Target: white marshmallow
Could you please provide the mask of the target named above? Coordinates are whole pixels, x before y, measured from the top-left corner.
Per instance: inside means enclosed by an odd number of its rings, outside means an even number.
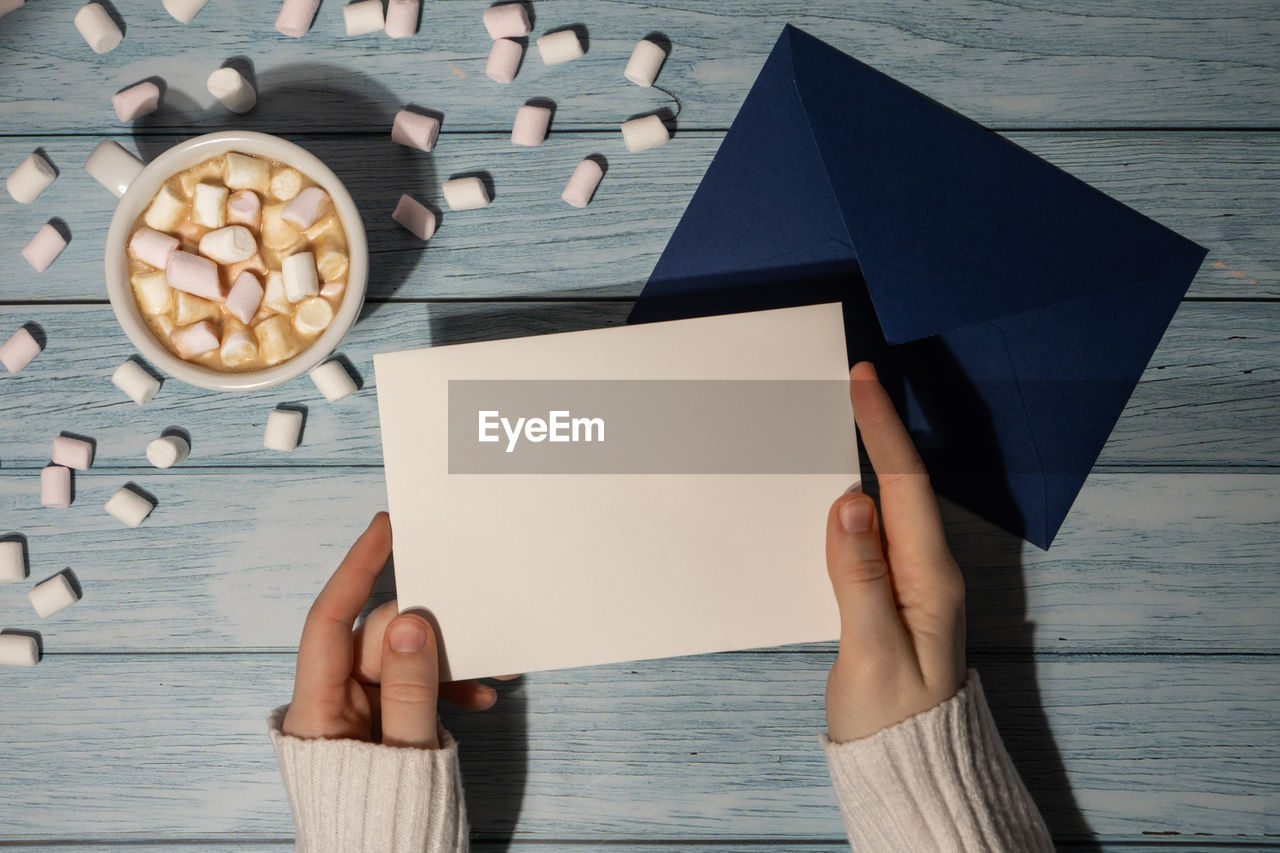
[[[145,405],[152,400],[161,387],[161,382],[137,362],[131,359],[120,364],[113,373],[111,382],[139,405]]]
[[[233,368],[246,364],[257,356],[259,348],[255,337],[246,326],[237,324],[233,327],[232,321],[228,320],[224,325],[224,331],[222,343],[220,350],[220,357],[224,365]]]
[[[155,439],[148,443],[146,450],[146,457],[151,464],[158,468],[168,468],[185,460],[189,454],[190,448],[188,443],[181,435],[169,434]]]
[[[61,234],[52,224],[46,223],[37,232],[21,251],[22,255],[37,273],[42,273],[51,265],[66,247],[67,242]]]
[[[153,510],[155,506],[148,498],[126,487],[120,487],[105,504],[105,508],[108,513],[125,525],[132,528],[138,528]]]
[[[451,210],[465,210],[481,208],[487,206],[490,202],[487,190],[482,180],[474,175],[446,180],[442,186],[442,191],[448,206]]]
[[[0,0],[0,17],[2,17],[10,12],[11,12],[24,5],[25,0]]]
[[[292,306],[285,293],[283,273],[271,269],[267,274],[262,306],[276,313],[287,314],[292,311]]]
[[[79,597],[66,572],[61,572],[39,584],[29,591],[28,596],[38,615],[42,618],[47,618],[78,602]]]
[[[0,347],[0,361],[10,374],[16,374],[23,370],[41,351],[42,347],[26,327],[21,327],[12,334]]]
[[[0,584],[25,580],[28,574],[23,544],[21,540],[2,540],[0,544]]]
[[[321,0],[284,0],[279,14],[275,23],[276,30],[287,36],[298,38],[305,34],[310,28]]]
[[[0,665],[12,666],[33,667],[39,663],[39,645],[35,637],[23,634],[0,634]],[[0,15],[8,11],[0,2]]]
[[[262,301],[264,292],[261,284],[256,276],[248,271],[244,271],[237,278],[227,296],[225,305],[228,312],[245,323],[249,323],[257,312]]]
[[[343,15],[347,36],[357,36],[375,32],[384,28],[385,23],[383,15],[382,0],[359,0],[343,7]]]
[[[662,47],[651,41],[644,39],[637,43],[623,72],[625,78],[641,87],[651,87],[666,58],[666,52]]]
[[[174,19],[184,24],[190,23],[198,13],[206,4],[209,0],[163,0],[163,7]]]
[[[602,167],[594,160],[588,158],[581,161],[576,167],[561,196],[566,203],[577,208],[583,208],[587,206],[603,176]]]
[[[547,65],[555,65],[575,59],[584,55],[585,51],[576,32],[572,28],[548,33],[538,38],[536,42],[542,61]]]
[[[432,151],[440,130],[440,120],[435,116],[418,113],[408,110],[400,110],[394,118],[391,134],[394,143],[419,149],[426,152]]]
[[[176,325],[183,326],[190,325],[206,319],[218,319],[220,312],[218,305],[211,301],[197,297],[182,291],[174,291],[175,295],[176,309],[172,319]]]
[[[41,470],[41,505],[50,508],[65,508],[71,505],[71,476],[70,469],[57,465],[50,465]]]
[[[317,388],[329,402],[336,402],[349,396],[357,390],[356,384],[340,360],[331,360],[323,363],[311,370],[309,374]]]
[[[94,447],[91,441],[64,435],[54,437],[52,445],[52,462],[56,465],[78,470],[88,470],[92,464],[94,453]]]
[[[315,255],[317,270],[323,283],[334,281],[345,277],[349,269],[349,259],[345,253],[337,249],[327,241],[312,248]]]
[[[207,80],[207,89],[216,98],[229,110],[238,114],[247,113],[257,104],[257,93],[248,80],[243,77],[239,71],[231,67],[222,67],[211,73]]]
[[[540,145],[545,139],[553,111],[548,107],[529,104],[524,104],[518,108],[511,134],[511,141],[513,145],[525,147],[535,147]]]
[[[74,24],[84,39],[97,54],[109,52],[119,45],[124,35],[101,4],[89,3],[81,8],[75,15]]]
[[[304,231],[310,228],[327,215],[331,208],[331,202],[327,193],[319,187],[311,186],[302,191],[284,207],[280,214],[280,218],[297,229]]]
[[[226,213],[225,208],[229,194],[228,188],[219,184],[199,183],[194,186],[193,213],[192,218],[195,224],[211,228],[223,228],[226,224]]]
[[[280,255],[286,254],[301,242],[302,236],[298,230],[283,220],[281,215],[286,205],[282,204],[264,205],[262,212],[261,238],[264,245]]]
[[[6,178],[6,189],[14,200],[23,204],[28,204],[35,200],[56,178],[56,171],[46,158],[37,152],[31,152]]]
[[[266,192],[270,182],[270,166],[267,161],[254,156],[229,151],[226,158],[226,186],[234,190],[250,189],[259,192]]]
[[[149,316],[168,315],[173,309],[174,292],[167,284],[163,271],[159,272],[134,275],[131,280],[136,301],[143,314]]]
[[[330,301],[320,296],[313,296],[305,299],[298,303],[293,319],[295,329],[304,336],[312,336],[324,331],[330,324],[334,317],[334,311]]]
[[[528,35],[532,29],[527,11],[522,3],[507,3],[486,8],[483,14],[483,21],[487,31],[492,39],[507,38],[516,38]]]
[[[253,232],[241,225],[232,225],[208,232],[201,239],[199,245],[199,253],[219,263],[232,264],[247,260],[259,251]]]
[[[113,107],[120,121],[125,122],[131,121],[154,112],[158,107],[160,95],[160,90],[157,84],[151,81],[144,81],[114,94],[111,98]]]
[[[241,190],[230,195],[227,204],[227,219],[228,223],[242,224],[256,230],[261,226],[261,202],[257,193],[250,190]]]
[[[283,281],[286,298],[292,303],[297,303],[306,298],[317,295],[319,291],[319,281],[313,253],[303,252],[285,258],[282,264]]]
[[[112,140],[103,140],[94,149],[86,160],[85,169],[93,178],[119,198],[123,196],[128,186],[142,169],[143,165],[139,159]]]
[[[501,84],[511,83],[516,75],[523,53],[523,48],[520,43],[506,38],[494,39],[486,64],[486,75],[492,80]]]
[[[301,191],[303,184],[303,177],[296,169],[286,168],[274,173],[269,186],[271,195],[282,201],[292,200]]]
[[[218,349],[221,343],[218,334],[208,321],[201,321],[192,325],[174,330],[170,336],[170,341],[181,356],[185,358],[193,358]]]
[[[629,151],[634,153],[658,147],[669,141],[671,135],[658,115],[648,115],[622,123],[621,129],[625,143]]]
[[[337,281],[335,282],[327,282],[322,285],[320,295],[328,299],[335,301],[340,301],[347,285],[345,281]]]
[[[253,328],[259,344],[259,352],[264,362],[272,366],[291,358],[299,352],[302,347],[293,330],[289,318],[284,315],[274,315],[257,323]]]
[[[388,0],[386,15],[385,31],[388,36],[394,39],[410,37],[416,32],[420,6],[420,0]]]
[[[420,239],[427,240],[433,235],[436,227],[436,217],[433,211],[423,205],[408,195],[402,195],[392,215],[393,220]]]
[[[171,254],[179,245],[179,241],[170,235],[162,233],[149,227],[142,227],[137,230],[130,239],[129,248],[135,258],[148,265],[162,270],[166,268]]]
[[[264,448],[278,451],[289,452],[293,451],[297,446],[303,423],[303,415],[299,411],[276,408],[269,413],[264,435]]]
[[[221,302],[225,300],[221,290],[221,285],[217,266],[213,261],[202,256],[178,250],[171,253],[165,274],[167,283],[171,287],[211,301]]]
[[[158,231],[175,231],[187,213],[187,203],[167,186],[163,186],[149,206],[144,216],[144,221],[149,227]]]

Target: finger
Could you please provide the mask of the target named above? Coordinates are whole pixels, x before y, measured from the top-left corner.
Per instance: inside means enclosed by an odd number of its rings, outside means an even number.
[[[439,747],[436,717],[436,707],[439,693],[437,648],[434,633],[426,619],[416,613],[408,612],[396,617],[387,627],[384,640],[380,686],[382,741],[385,745],[433,749]]]
[[[354,660],[351,672],[358,681],[375,685],[380,681],[383,640],[387,626],[399,613],[397,600],[392,600],[377,606],[356,628],[354,634]]]
[[[498,696],[496,690],[475,680],[451,682],[440,685],[440,698],[448,701],[458,707],[470,711],[481,711],[489,709],[496,703]]]
[[[833,503],[828,516],[826,551],[828,570],[840,613],[841,627],[841,652],[850,651],[865,659],[898,661],[902,655],[914,656],[898,611],[889,567],[883,553],[875,503],[870,497],[856,493],[841,496]]]

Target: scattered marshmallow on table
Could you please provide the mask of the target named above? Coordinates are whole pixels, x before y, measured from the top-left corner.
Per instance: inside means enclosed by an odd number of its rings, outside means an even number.
[[[513,145],[525,147],[535,147],[540,145],[545,139],[553,111],[548,107],[531,104],[524,104],[518,108],[511,134],[511,141]]]
[[[636,85],[643,87],[651,87],[666,58],[666,53],[663,48],[654,42],[647,39],[643,39],[637,43],[623,72],[625,78]]]
[[[229,110],[238,114],[247,113],[257,104],[257,93],[247,79],[236,69],[228,66],[217,69],[208,76],[207,83],[208,91]]]
[[[566,29],[545,34],[537,39],[536,43],[543,62],[547,65],[560,64],[583,56],[586,52],[575,30],[571,29]]]
[[[112,140],[103,140],[94,149],[86,160],[85,169],[93,178],[119,198],[123,196],[127,188],[143,167],[142,161]]]
[[[228,312],[248,325],[257,312],[263,298],[264,290],[258,278],[251,272],[246,270],[237,277],[226,298],[225,306]]]
[[[151,228],[144,226],[134,233],[129,242],[129,249],[138,260],[150,266],[162,270],[166,268],[172,252],[179,248],[179,242],[176,238]]]
[[[241,225],[231,225],[208,232],[199,241],[199,254],[223,264],[236,264],[248,259],[258,252],[257,240],[249,229]]]
[[[160,389],[161,382],[137,362],[131,359],[118,366],[112,376],[112,382],[122,391],[139,405],[145,405],[151,401]]]
[[[35,637],[24,634],[0,634],[0,665],[11,666],[34,667],[39,661],[39,645]],[[0,0],[0,16],[9,10],[4,8],[3,0]]]
[[[0,0],[0,17],[1,17],[17,9],[24,5],[25,0]]]
[[[357,390],[356,383],[345,368],[341,361],[335,359],[324,362],[311,370],[309,375],[318,389],[329,402],[336,402],[349,396]]]
[[[395,116],[391,133],[392,141],[398,144],[419,149],[426,152],[431,152],[438,137],[440,129],[440,121],[437,117],[414,112],[409,110],[400,110]]]
[[[107,512],[122,523],[131,528],[139,527],[153,510],[155,506],[151,500],[125,486],[116,491],[104,506]]]
[[[389,0],[386,12],[385,31],[388,36],[394,39],[410,37],[416,32],[420,6],[420,0]]]
[[[218,266],[210,259],[180,250],[171,252],[165,274],[168,285],[173,288],[211,301],[222,302],[226,299],[222,294]]]
[[[32,152],[6,178],[6,189],[14,200],[23,204],[30,204],[56,179],[56,171],[46,158],[37,152]]]
[[[306,298],[319,295],[319,281],[314,256],[311,252],[301,252],[285,258],[282,264],[282,272],[285,295],[290,303],[297,303]]]
[[[392,219],[420,239],[427,240],[433,235],[436,227],[436,217],[433,211],[420,203],[408,195],[402,195],[392,215]]]
[[[42,347],[28,329],[24,326],[15,331],[0,347],[0,359],[10,374],[16,374],[23,370],[40,352]]]
[[[320,0],[284,0],[282,6],[275,23],[276,30],[287,36],[298,38],[305,34],[310,27],[320,4]]]
[[[343,7],[343,14],[346,32],[347,36],[356,36],[363,35],[384,29],[385,23],[383,15],[382,0],[358,0]]]
[[[41,505],[50,508],[65,508],[71,505],[71,470],[61,465],[50,465],[41,470]]]
[[[467,176],[446,180],[442,186],[442,191],[449,209],[457,211],[483,208],[491,202],[484,182],[477,176]]]
[[[658,147],[669,141],[671,135],[659,116],[655,114],[641,117],[622,123],[621,130],[625,143],[629,151],[634,153]]]
[[[486,75],[493,81],[503,84],[510,83],[516,75],[523,53],[523,48],[520,43],[506,38],[494,39],[486,64]]]
[[[67,435],[55,436],[52,443],[52,461],[56,465],[78,470],[87,470],[91,467],[94,455],[94,445],[90,441]]]
[[[22,255],[36,272],[42,273],[51,265],[66,247],[67,242],[60,232],[51,224],[45,223],[21,251]]]
[[[297,446],[303,423],[303,415],[300,411],[276,408],[271,411],[267,420],[264,436],[264,448],[278,451],[289,452],[293,451]]]
[[[160,90],[157,84],[151,81],[144,81],[118,92],[111,97],[112,104],[120,121],[125,122],[131,121],[154,112],[158,107],[160,95]]]
[[[318,186],[311,186],[301,192],[282,209],[280,218],[300,231],[309,229],[330,212],[331,201],[327,193]]]
[[[174,19],[184,24],[190,23],[209,0],[163,0],[163,7]]]
[[[487,31],[492,39],[515,38],[526,36],[531,32],[531,25],[526,8],[522,3],[507,3],[486,8],[483,14],[483,21]]]
[[[219,348],[221,344],[218,334],[206,319],[188,326],[174,330],[170,336],[170,341],[183,358],[191,358],[205,354]]]
[[[599,163],[590,158],[586,158],[577,165],[561,196],[562,200],[575,208],[583,208],[587,206],[603,176],[603,170]]]
[[[158,468],[168,468],[185,460],[189,454],[190,450],[189,444],[181,435],[173,434],[168,434],[155,439],[148,443],[146,450],[146,457],[151,464]]]
[[[0,583],[10,583],[24,580],[27,576],[27,571],[23,541],[16,539],[0,541]]]
[[[74,23],[79,32],[95,53],[101,54],[111,51],[121,43],[124,35],[102,5],[95,3],[88,3],[75,14]]]

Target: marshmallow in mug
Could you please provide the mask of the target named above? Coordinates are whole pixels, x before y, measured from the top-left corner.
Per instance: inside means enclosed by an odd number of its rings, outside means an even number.
[[[38,152],[31,152],[6,178],[6,189],[14,200],[23,204],[30,204],[55,180],[57,173],[49,161]]]
[[[58,230],[52,224],[46,223],[37,232],[21,251],[22,255],[37,273],[43,273],[56,259],[67,246],[67,241]]]

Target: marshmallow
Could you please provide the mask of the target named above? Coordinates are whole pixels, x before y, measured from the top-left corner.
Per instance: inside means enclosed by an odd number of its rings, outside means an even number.
[[[528,35],[532,29],[527,11],[522,3],[508,3],[489,7],[483,12],[483,21],[488,33],[492,39],[522,37]]]
[[[39,644],[35,637],[23,634],[0,634],[0,665],[30,667],[36,666],[39,661]],[[0,16],[10,9],[4,8],[4,1],[0,0]],[[21,0],[17,3],[21,6]]]
[[[118,489],[105,504],[106,511],[115,518],[127,526],[133,528],[138,528],[154,509],[155,505],[151,500],[126,486]]]
[[[436,227],[436,217],[433,211],[423,205],[408,195],[402,195],[392,215],[392,219],[420,239],[427,240],[433,235]]]
[[[384,29],[385,24],[383,15],[382,0],[359,0],[343,7],[343,15],[347,36],[356,36],[363,35]]]
[[[121,123],[131,121],[154,112],[158,107],[160,95],[160,90],[157,84],[151,81],[145,81],[120,91],[111,97],[112,104]]]
[[[651,41],[644,39],[637,43],[623,72],[625,78],[641,87],[651,87],[666,57],[666,52],[662,47]]]
[[[194,186],[193,213],[192,218],[195,224],[211,228],[223,228],[226,224],[226,213],[225,209],[229,193],[228,188],[219,184],[199,183]]]
[[[257,242],[252,232],[240,225],[233,225],[210,231],[202,237],[199,244],[199,253],[219,263],[228,264],[238,263],[248,259],[258,252]]]
[[[271,195],[282,201],[292,200],[301,190],[303,186],[303,177],[297,170],[290,168],[285,168],[273,174],[269,187]]]
[[[163,0],[163,7],[174,19],[184,24],[189,24],[209,0]]]
[[[394,118],[391,136],[394,143],[416,148],[426,152],[431,152],[438,137],[440,129],[440,119],[434,116],[417,113],[407,110],[400,110]]]
[[[148,443],[146,450],[146,457],[151,464],[158,468],[168,468],[183,461],[188,456],[190,449],[188,442],[181,436],[176,434],[169,434],[155,439]]]
[[[406,38],[412,36],[416,31],[420,6],[420,0],[388,0],[386,15],[385,31],[388,36],[394,39]]]
[[[167,186],[163,186],[152,201],[144,215],[144,221],[149,227],[158,231],[172,231],[177,229],[187,212],[187,203]]]
[[[112,140],[103,140],[94,149],[86,160],[85,169],[93,178],[119,198],[123,197],[128,186],[144,166],[139,159]]]
[[[219,348],[221,343],[218,334],[209,322],[203,320],[192,325],[177,329],[170,335],[170,340],[174,347],[183,358],[193,358]]]
[[[123,34],[115,22],[101,5],[96,3],[88,3],[75,14],[74,23],[79,32],[95,53],[101,54],[111,51],[121,43]]]
[[[179,250],[171,253],[165,273],[167,282],[170,287],[213,301],[224,302],[217,266],[213,261],[198,255]]]
[[[306,298],[317,295],[319,291],[319,283],[314,256],[311,252],[302,252],[285,258],[282,264],[283,281],[286,298],[292,303],[297,303]]]
[[[320,4],[320,0],[284,0],[279,14],[275,23],[276,30],[287,36],[298,38],[305,34],[309,29]]]
[[[241,190],[230,195],[227,204],[227,222],[237,224],[242,224],[256,230],[260,227],[261,219],[261,202],[257,193],[250,190]]]
[[[303,423],[303,415],[299,411],[276,408],[271,411],[268,417],[265,430],[263,446],[267,449],[288,452],[293,451],[297,446]]]
[[[603,176],[603,169],[595,160],[588,158],[581,161],[576,167],[561,196],[562,200],[575,208],[583,208],[587,206]]]
[[[173,300],[175,292],[168,286],[163,272],[135,274],[131,280],[136,301],[143,314],[149,316],[168,315],[173,309]]]
[[[61,572],[37,585],[29,591],[28,596],[38,615],[42,618],[47,618],[76,603],[80,599],[68,576],[70,572]]]
[[[37,152],[32,152],[6,178],[6,189],[14,200],[23,204],[28,204],[35,200],[56,178],[56,172],[47,159]]]
[[[670,137],[669,132],[659,116],[655,114],[641,117],[622,123],[621,129],[625,143],[629,151],[634,153],[658,147],[669,141]]]
[[[300,230],[307,230],[328,214],[331,208],[331,202],[327,193],[319,187],[313,186],[305,189],[284,207],[280,214],[282,220]]]
[[[223,336],[220,352],[220,357],[224,365],[233,368],[246,364],[257,356],[259,348],[255,337],[245,325],[236,323],[228,318],[223,327]]]
[[[338,281],[334,282],[327,282],[322,285],[320,295],[335,302],[341,300],[342,296],[345,291],[346,285],[346,281]]]
[[[27,577],[27,568],[23,544],[21,540],[12,539],[0,541],[0,584],[21,581]]]
[[[220,312],[217,304],[208,300],[180,291],[175,291],[176,310],[173,319],[176,325],[183,326],[194,324],[202,320],[211,320],[219,318]]]
[[[246,155],[236,152],[228,152],[226,159],[226,172],[225,183],[230,189],[239,190],[249,189],[261,192],[267,191],[270,181],[270,166],[267,161],[254,156]]]
[[[56,465],[78,470],[88,470],[91,466],[94,454],[94,446],[92,442],[71,436],[65,435],[59,435],[53,439],[52,448],[52,462]]]
[[[10,12],[11,12],[24,5],[25,0],[0,0],[0,17],[2,17]]]
[[[494,39],[486,64],[486,75],[492,80],[501,84],[510,83],[516,75],[523,52],[523,48],[520,43],[506,38]]]
[[[289,318],[284,315],[274,315],[254,325],[253,330],[258,340],[260,354],[264,362],[270,366],[283,362],[297,354],[302,347],[293,330]]]
[[[301,240],[301,235],[298,230],[283,220],[282,214],[286,204],[277,204],[273,205],[265,205],[262,210],[261,238],[264,245],[278,254],[285,254],[296,246]]]
[[[135,258],[148,265],[160,269],[166,269],[171,253],[179,247],[179,241],[169,235],[145,226],[136,230],[130,240],[129,248]]]
[[[442,186],[442,191],[448,206],[451,210],[465,210],[481,208],[487,206],[490,202],[487,190],[483,182],[479,177],[469,176],[452,179],[444,182]]]
[[[547,65],[555,65],[575,59],[584,55],[585,51],[576,32],[570,28],[546,34],[537,39],[536,43],[543,62]]]
[[[318,389],[329,402],[336,402],[349,396],[357,390],[356,384],[340,360],[331,360],[323,363],[311,370],[309,374]]]
[[[285,294],[283,273],[273,270],[267,273],[262,306],[273,312],[283,314],[291,313],[292,305]]]
[[[233,67],[222,67],[211,73],[207,80],[208,91],[229,110],[238,114],[247,113],[257,104],[257,93],[251,84]]]
[[[316,265],[321,281],[325,283],[344,279],[349,269],[349,258],[344,252],[334,247],[332,243],[325,241],[313,247],[313,252],[316,258]]]
[[[552,115],[552,110],[548,107],[529,104],[524,104],[518,108],[511,134],[511,141],[513,145],[525,147],[536,147],[544,141]]]
[[[318,334],[328,327],[334,318],[334,309],[328,300],[319,296],[313,296],[299,302],[293,316],[293,323],[296,330],[304,336],[313,336]]]
[[[21,327],[10,336],[0,347],[0,359],[10,374],[16,374],[23,370],[40,352],[42,348],[31,333],[26,327]]]
[[[67,245],[67,241],[53,225],[47,223],[39,229],[35,235],[20,252],[36,272],[42,273],[53,263]]]
[[[50,508],[65,508],[71,505],[71,474],[69,468],[57,465],[50,465],[41,470],[41,505]]]
[[[244,271],[236,278],[230,291],[227,296],[225,305],[228,312],[246,324],[250,322],[256,313],[262,301],[264,291],[258,279],[252,272]]]
[[[152,400],[161,387],[161,382],[137,362],[131,359],[118,366],[111,377],[111,381],[115,385],[136,403],[141,406],[146,404]]]

